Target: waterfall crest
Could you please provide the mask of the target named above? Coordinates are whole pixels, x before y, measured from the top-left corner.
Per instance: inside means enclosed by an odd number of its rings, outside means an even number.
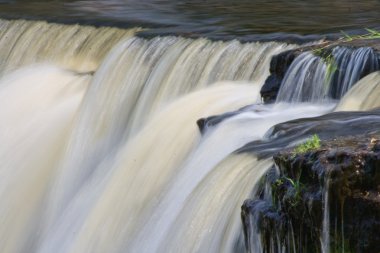
[[[108,108],[99,108],[111,112],[113,116],[119,115],[121,106],[130,123],[124,123],[128,126],[124,133],[128,136],[135,133],[149,116],[165,104],[186,93],[216,84],[220,81],[244,81],[262,84],[268,74],[268,67],[271,56],[295,46],[285,44],[273,43],[251,43],[243,44],[237,41],[223,42],[213,42],[206,39],[199,39],[195,40],[176,37],[160,37],[149,40],[134,37],[124,41],[115,47],[96,74],[91,88],[99,91],[93,94],[96,101],[105,101],[116,95],[119,99],[112,103],[108,104]],[[92,105],[93,110],[97,110],[96,105]],[[127,103],[119,106],[115,103]]]
[[[33,21],[17,20],[9,21],[0,19],[0,75],[14,70],[20,67],[32,64],[49,62],[64,68],[79,72],[94,72],[112,47],[124,38],[133,36],[141,28],[126,30],[115,28],[98,28],[87,26],[52,24],[41,21]]]

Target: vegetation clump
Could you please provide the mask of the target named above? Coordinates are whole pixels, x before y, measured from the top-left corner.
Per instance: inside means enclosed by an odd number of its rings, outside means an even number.
[[[329,45],[322,47],[313,49],[312,52],[314,55],[319,57],[322,59],[326,66],[326,71],[325,84],[326,88],[331,81],[333,75],[338,69],[339,71],[339,67],[335,60],[333,55],[332,54],[331,50],[327,50],[325,49],[331,45]],[[380,39],[380,31],[379,31],[372,29],[366,28],[367,33],[359,35],[350,35],[341,30],[341,32],[344,36],[340,38],[336,41],[341,42],[349,42],[355,40],[361,40]]]
[[[341,32],[344,36],[343,40],[346,42],[348,41],[352,41],[358,39],[379,39],[380,37],[380,32],[376,30],[367,28],[364,29],[368,32],[368,33],[360,35],[350,35],[341,30]]]
[[[294,150],[294,154],[299,154],[306,153],[306,152],[320,148],[321,144],[320,143],[320,138],[317,136],[319,135],[314,134],[313,136],[304,143],[297,146]]]

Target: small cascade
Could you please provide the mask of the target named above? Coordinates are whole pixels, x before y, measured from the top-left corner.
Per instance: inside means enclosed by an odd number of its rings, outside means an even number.
[[[20,67],[32,64],[41,63],[47,63],[54,64],[66,69],[84,73],[92,72],[96,71],[103,59],[107,54],[121,39],[132,36],[141,29],[137,28],[128,30],[113,28],[98,28],[87,26],[51,24],[41,21],[31,21],[19,20],[9,21],[0,19],[0,76],[10,72]]]
[[[277,102],[307,102],[314,101],[312,102],[320,101],[327,98],[328,94],[328,85],[326,77],[326,65],[319,57],[309,52],[305,52],[298,56],[291,65],[282,82],[277,98]]]
[[[373,109],[380,107],[380,99],[379,101],[380,93],[380,72],[375,72],[358,81],[353,88],[349,90],[339,103],[335,111],[350,111],[365,110],[365,111]]]
[[[377,70],[380,68],[379,61],[379,56],[372,48],[366,47],[355,49],[348,48],[342,47],[335,47],[332,52],[332,57],[335,59],[329,64],[336,65],[332,68],[336,69],[333,73],[331,79],[330,87],[330,91],[331,97],[335,99],[339,99],[358,81],[365,76]]]
[[[329,99],[339,99],[359,80],[363,77],[375,71],[380,69],[379,58],[376,52],[371,48],[366,47],[354,49],[343,47],[336,47],[331,50],[331,53],[323,52],[322,55],[319,51],[311,52],[305,52],[299,55],[292,63],[286,73],[281,85],[276,102],[322,102]]]

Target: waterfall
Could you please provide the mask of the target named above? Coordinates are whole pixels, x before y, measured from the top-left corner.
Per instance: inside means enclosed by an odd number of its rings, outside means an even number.
[[[92,98],[97,100],[108,99],[118,93],[119,101],[124,101],[130,103],[122,105],[124,114],[129,122],[124,134],[129,135],[135,133],[149,116],[157,109],[179,96],[221,81],[232,80],[242,80],[262,84],[268,74],[268,67],[271,56],[292,47],[284,44],[272,43],[253,43],[243,44],[237,41],[225,42],[212,42],[206,39],[193,40],[176,37],[160,37],[149,40],[134,37],[126,40],[115,47],[95,76],[94,84],[90,87],[98,90],[96,96],[102,97]],[[113,104],[109,104],[109,112],[115,112],[114,116],[119,115],[117,100]],[[114,89],[108,89],[111,85]]]
[[[3,145],[0,149],[1,196],[0,217],[0,252],[125,252],[125,248],[132,252],[176,252],[184,246],[184,253],[206,250],[217,252],[230,252],[242,242],[239,214],[239,206],[270,163],[248,155],[232,155],[233,151],[253,139],[261,138],[274,123],[297,117],[297,111],[282,114],[276,109],[236,116],[201,135],[195,122],[200,118],[235,110],[252,103],[260,103],[259,88],[267,76],[271,56],[295,46],[279,43],[242,43],[237,41],[215,42],[205,39],[189,39],[178,37],[157,37],[149,40],[133,36],[139,29],[98,28],[73,25],[62,25],[33,21],[10,21],[0,20],[1,65],[0,70],[0,114],[2,118],[0,135]],[[325,111],[315,107],[308,108],[308,115],[319,115]],[[215,216],[202,220],[206,212],[215,212]],[[213,200],[212,210],[208,208],[208,203]],[[188,225],[198,232],[187,231]],[[244,180],[244,188],[236,178]],[[142,243],[150,239],[151,244]],[[258,130],[250,131],[255,125]]]
[[[96,165],[106,156],[138,132],[147,120],[149,115],[157,111],[176,97],[183,95],[192,90],[198,90],[207,86],[226,84],[217,80],[246,80],[252,83],[260,83],[268,73],[262,71],[268,67],[270,55],[287,48],[288,46],[274,43],[264,43],[242,44],[236,41],[228,42],[213,42],[203,39],[193,40],[171,37],[158,38],[147,41],[142,38],[126,38],[114,48],[106,58],[95,74],[80,109],[78,120],[69,141],[70,148],[62,165],[62,172],[68,176],[62,176],[58,184],[69,182],[73,185],[80,184],[82,178],[87,177]],[[76,173],[71,171],[77,171],[76,167],[82,167],[81,171]],[[236,81],[227,83],[242,84]],[[66,189],[64,196],[70,192]],[[54,202],[61,198],[56,196]]]
[[[332,111],[334,105],[330,103],[315,104],[335,96],[332,82],[326,86],[327,65],[321,58],[310,53],[301,54],[290,67],[281,89],[278,103],[264,106],[258,93],[269,73],[269,63],[272,56],[296,46],[283,43],[242,43],[238,41],[213,41],[203,38],[196,39],[168,36],[145,39],[136,35],[142,28],[128,29],[52,24],[46,22],[17,20],[13,21],[0,20],[0,139],[4,145],[0,146],[0,251],[6,253],[56,253],[189,252],[244,252],[243,233],[240,217],[240,207],[245,199],[257,195],[261,178],[273,164],[272,159],[259,153],[270,152],[294,144],[319,127],[318,119],[295,119],[317,117]],[[364,72],[378,68],[371,49],[350,50],[341,48],[333,52],[337,65],[346,67],[350,71],[337,70],[330,80],[343,80],[340,96],[360,78]],[[196,120],[226,113],[230,115],[200,132]],[[291,130],[281,132],[278,123],[290,121]],[[247,143],[260,152],[240,152]],[[261,246],[258,242],[251,252],[260,253]],[[368,64],[361,70],[355,62]],[[325,130],[326,135],[334,132]]]
[[[343,47],[334,47],[329,55],[316,56],[317,52],[306,52],[299,55],[292,63],[286,73],[281,85],[277,98],[277,102],[322,102],[329,99],[339,99],[358,81],[363,77],[379,69],[379,60],[376,52],[371,48],[364,47],[355,49]]]

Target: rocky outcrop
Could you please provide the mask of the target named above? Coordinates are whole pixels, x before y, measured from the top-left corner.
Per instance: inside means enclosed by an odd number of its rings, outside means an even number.
[[[265,188],[270,190],[265,197],[264,192],[268,192],[263,190],[255,200],[246,200],[242,207],[242,215],[248,251],[253,252],[258,243],[264,252],[279,252],[284,246],[290,252],[322,252],[323,242],[330,248],[330,252],[358,252],[369,253],[380,252],[380,188],[380,145],[379,136],[366,136],[347,137],[323,142],[321,147],[298,155],[292,150],[282,151],[273,156],[278,169],[277,176],[273,178],[273,172],[267,175]],[[260,230],[260,240],[253,240],[254,230]],[[256,228],[252,227],[252,218],[258,224]]]

